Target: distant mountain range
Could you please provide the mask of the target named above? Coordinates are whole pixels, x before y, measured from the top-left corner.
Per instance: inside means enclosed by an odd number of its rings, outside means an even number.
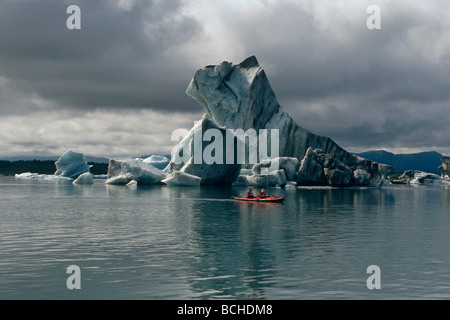
[[[417,153],[411,154],[395,154],[382,150],[378,150],[374,151],[367,151],[362,153],[358,153],[357,155],[364,158],[380,163],[390,165],[397,168],[397,172],[402,172],[408,170],[418,170],[433,173],[440,174],[441,172],[438,168],[442,163],[441,159],[443,155],[439,153],[434,151]]]

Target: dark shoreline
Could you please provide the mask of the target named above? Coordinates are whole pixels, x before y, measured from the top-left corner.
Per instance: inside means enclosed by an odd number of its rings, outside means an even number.
[[[9,176],[13,176],[16,174],[27,172],[52,175],[56,172],[56,168],[55,161],[49,160],[18,160],[16,161],[0,160],[0,175]],[[107,174],[108,168],[108,164],[104,163],[89,162],[87,163],[92,166],[90,172],[95,175]]]

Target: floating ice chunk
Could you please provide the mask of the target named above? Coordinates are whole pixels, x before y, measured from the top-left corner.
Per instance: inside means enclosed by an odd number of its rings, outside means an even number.
[[[124,173],[122,174],[120,174],[108,177],[105,183],[107,184],[116,185],[125,185],[129,183],[129,182],[133,180]]]
[[[286,183],[285,188],[288,189],[296,189],[297,187],[297,182],[295,181],[286,181]]]
[[[61,176],[76,179],[82,174],[90,171],[90,167],[87,163],[85,158],[83,154],[71,151],[66,151],[55,163],[57,170],[54,175],[57,176]]]
[[[42,180],[47,179],[48,175],[41,174],[28,172],[24,172],[26,173],[16,174],[15,173],[15,177],[21,179],[37,179]]]
[[[90,185],[94,184],[94,177],[91,173],[87,172],[82,174],[74,181],[73,180],[73,184],[82,185]]]
[[[59,176],[49,175],[36,173],[26,172],[25,173],[17,174],[15,176],[16,178],[21,179],[40,180],[73,180],[73,179],[65,177]]]
[[[111,159],[109,163],[108,172],[106,183],[108,184],[125,185],[134,180],[141,185],[145,185],[160,184],[161,180],[165,179],[167,177],[167,173],[163,172],[163,171],[156,168],[151,165],[138,160],[133,159],[123,160],[117,160]]]
[[[201,181],[200,177],[183,172],[178,171],[174,171],[169,177],[161,181],[164,183],[168,185],[172,185],[191,186],[200,186]]]
[[[447,180],[443,180],[445,181],[450,181],[450,180],[448,180],[450,177],[450,157],[444,157],[440,160],[442,160],[442,164],[438,167],[441,171],[442,175],[442,177]]]
[[[417,172],[414,174],[414,178],[410,181],[411,184],[420,185],[450,185],[450,184],[449,180],[445,179],[444,179],[440,176],[436,174],[425,172]]]
[[[143,160],[144,163],[147,163],[153,166],[158,169],[163,170],[166,168],[170,161],[167,157],[159,155],[153,155]]]
[[[138,186],[138,182],[135,180],[133,180],[126,184],[127,187],[136,187]]]

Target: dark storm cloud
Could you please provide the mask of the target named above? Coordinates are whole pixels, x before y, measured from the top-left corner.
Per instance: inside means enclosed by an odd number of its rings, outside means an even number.
[[[25,115],[30,112],[69,110],[68,117],[80,116],[77,123],[87,122],[81,115],[88,110],[102,110],[88,128],[92,132],[101,127],[103,118],[111,122],[116,116],[127,121],[139,121],[139,117],[126,116],[127,111],[142,109],[154,118],[138,128],[143,134],[158,135],[165,127],[167,137],[176,126],[172,123],[156,123],[163,121],[190,121],[197,119],[202,110],[198,103],[185,95],[185,89],[197,69],[226,60],[238,63],[251,55],[256,55],[267,75],[281,105],[292,115],[296,122],[315,133],[328,136],[349,150],[385,148],[435,149],[450,155],[448,128],[450,121],[450,6],[446,0],[422,1],[397,0],[299,1],[269,0],[223,1],[195,0],[151,1],[137,0],[55,1],[0,1],[0,115]],[[67,5],[79,4],[82,14],[81,31],[71,31],[66,28]],[[378,5],[381,10],[381,30],[367,30],[368,5]],[[59,125],[64,114],[51,114],[45,120],[56,124],[51,134],[58,138],[65,125]],[[43,129],[26,119],[14,118],[14,124],[24,121],[37,130]],[[20,137],[25,140],[34,133],[23,128]],[[168,146],[167,141],[155,142],[153,150]],[[8,139],[3,132],[3,150],[8,150]],[[72,134],[76,135],[78,129],[74,126]],[[44,133],[40,139],[49,139]],[[115,142],[110,138],[111,149]]]
[[[198,23],[179,14],[181,1],[133,1],[128,9],[119,6],[119,1],[102,0],[90,1],[47,1],[22,2],[14,1],[0,1],[0,76],[6,78],[11,88],[26,93],[34,92],[42,98],[53,102],[61,107],[86,108],[148,108],[166,111],[175,110],[184,110],[192,102],[183,94],[193,72],[182,59],[170,61],[165,58],[168,52],[187,41],[200,30]],[[69,16],[65,11],[70,4],[78,4],[81,9],[81,30],[67,30],[66,21]]]
[[[441,11],[449,6],[443,1],[435,1],[422,4],[418,1],[343,2],[345,7],[327,1],[328,9],[309,2],[280,2],[242,20],[245,27],[231,22],[227,25],[243,39],[251,39],[246,47],[248,53],[255,53],[263,66],[268,64],[267,74],[280,102],[299,124],[314,132],[332,137],[344,146],[352,148],[397,147],[449,149],[448,125],[450,121],[450,56],[449,33],[450,21],[447,10]],[[370,30],[365,26],[368,15],[365,8],[372,4],[378,4],[381,9],[382,30]],[[259,28],[249,28],[255,24]]]

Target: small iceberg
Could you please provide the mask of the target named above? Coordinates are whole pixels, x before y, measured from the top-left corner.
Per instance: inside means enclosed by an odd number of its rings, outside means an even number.
[[[78,153],[73,151],[67,151],[55,162],[56,172],[52,175],[43,174],[27,172],[15,175],[16,178],[20,179],[43,180],[64,180],[73,181],[74,184],[92,184],[94,177],[90,172],[91,166],[87,164],[86,158],[82,153]]]
[[[135,187],[139,186],[138,185],[138,182],[134,180],[133,180],[126,184],[126,187],[132,187],[130,188]]]
[[[66,151],[55,163],[57,170],[54,175],[76,179],[82,174],[90,172],[90,166],[88,165],[84,155],[82,153],[78,153],[73,151]]]
[[[117,160],[111,159],[109,163],[107,179],[105,184],[122,185],[126,185],[130,182],[134,180],[140,185],[149,185],[160,184],[162,180],[167,177],[167,173],[160,170],[149,164],[139,160],[133,159]]]
[[[161,181],[164,183],[168,185],[189,186],[196,186],[196,187],[200,186],[201,182],[202,179],[200,177],[183,172],[178,171],[174,171],[169,177]]]
[[[450,179],[447,179],[433,173],[423,172],[415,172],[414,177],[411,179],[410,184],[417,185],[434,185],[439,186],[443,185],[447,186],[450,185]]]
[[[94,184],[94,176],[90,173],[88,172],[81,175],[74,181],[73,180],[73,184],[80,185],[90,185]]]

